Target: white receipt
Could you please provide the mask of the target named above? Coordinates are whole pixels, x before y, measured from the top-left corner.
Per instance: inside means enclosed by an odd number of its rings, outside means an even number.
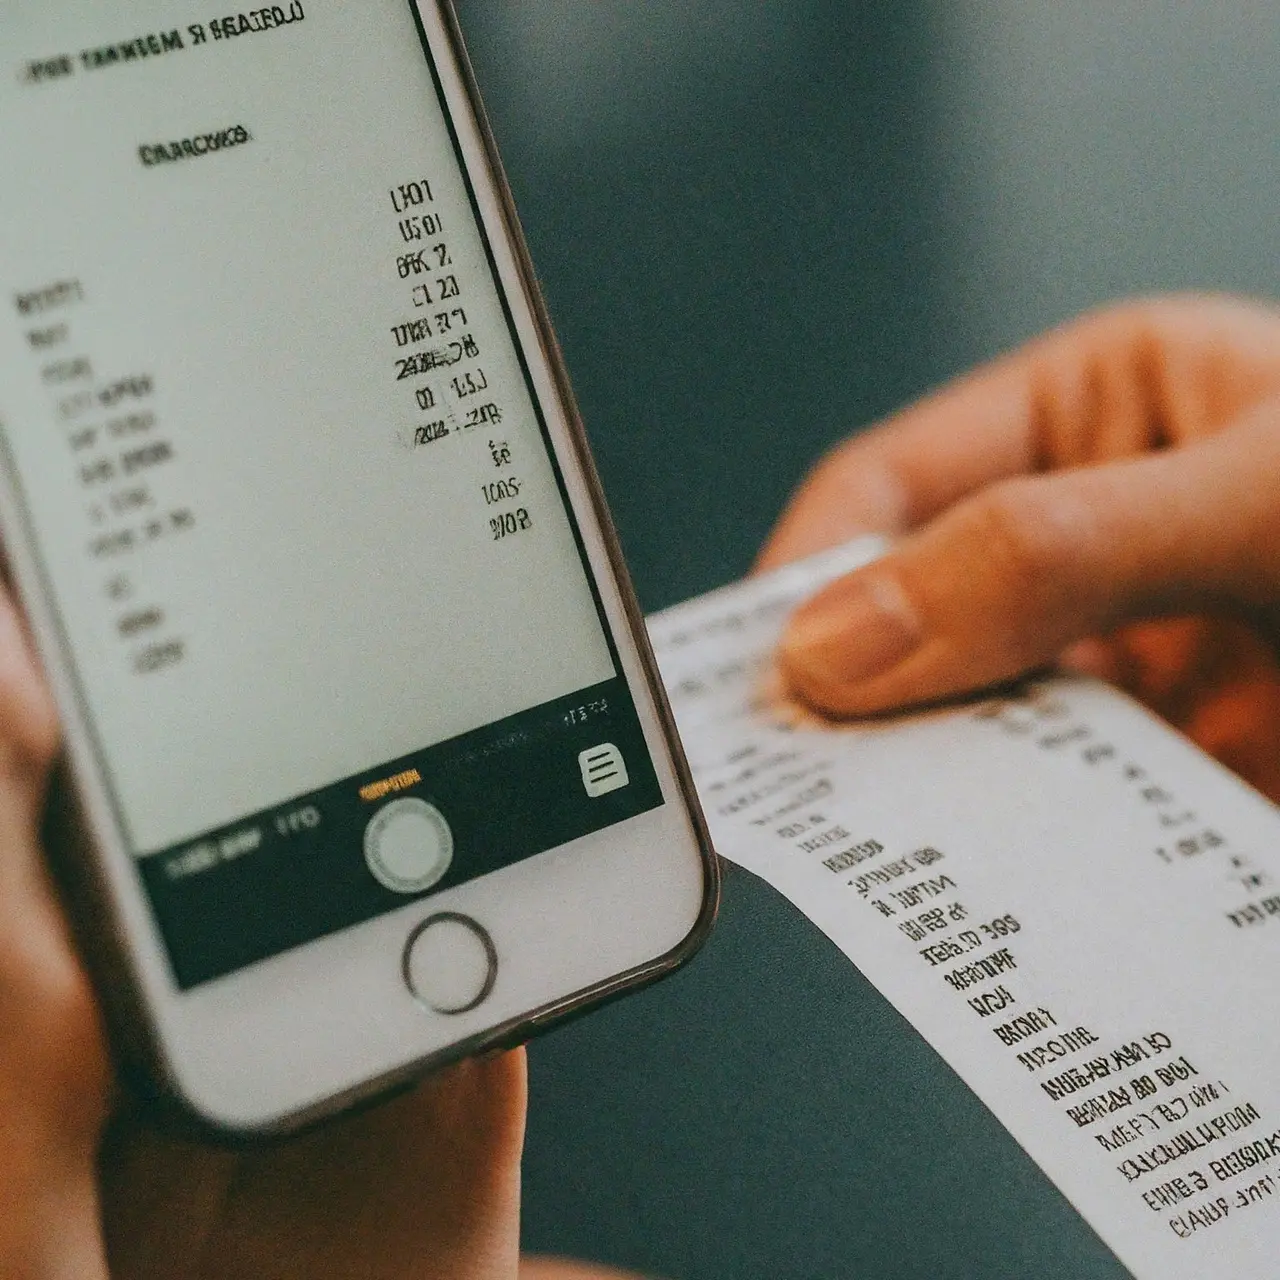
[[[1280,1021],[1273,992],[1280,973],[1280,811],[1123,695],[1090,680],[1056,676],[978,704],[879,723],[833,728],[777,698],[770,656],[787,613],[820,584],[875,557],[881,544],[870,539],[670,609],[650,620],[650,629],[718,851],[774,885],[829,936],[966,1081],[1131,1271],[1142,1280],[1231,1275],[1235,1280],[1275,1276],[1280,1248]]]

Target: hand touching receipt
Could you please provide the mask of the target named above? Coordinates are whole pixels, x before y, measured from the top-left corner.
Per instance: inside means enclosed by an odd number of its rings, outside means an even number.
[[[802,485],[761,557],[767,568],[868,531],[902,536],[892,554],[826,588],[796,614],[783,642],[782,665],[796,692],[830,714],[864,715],[969,691],[1059,659],[1122,685],[1273,799],[1280,800],[1280,316],[1259,305],[1218,297],[1180,297],[1127,304],[1088,316],[973,374],[833,452]]]

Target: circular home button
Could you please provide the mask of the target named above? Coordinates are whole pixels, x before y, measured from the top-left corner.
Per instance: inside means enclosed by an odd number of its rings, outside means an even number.
[[[438,883],[448,870],[453,858],[453,837],[448,823],[436,807],[420,799],[407,797],[393,801],[381,808],[368,823],[364,836],[364,857],[371,873],[385,888],[405,895],[421,893]]]
[[[403,975],[410,992],[423,1004],[435,1012],[446,1015],[459,1015],[477,1008],[492,992],[497,976],[498,959],[496,949],[487,931],[470,917],[454,913],[441,913],[420,924],[409,937],[403,955]]]

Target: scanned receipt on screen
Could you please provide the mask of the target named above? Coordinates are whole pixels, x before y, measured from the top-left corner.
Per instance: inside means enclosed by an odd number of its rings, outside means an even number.
[[[672,609],[651,619],[650,628],[718,850],[778,888],[827,934],[960,1074],[1138,1277],[1273,1276],[1280,1242],[1280,1023],[1274,989],[1280,974],[1280,811],[1121,695],[1089,680],[1053,677],[978,704],[869,725],[831,727],[786,702],[772,671],[771,653],[789,611],[820,584],[874,557],[879,545],[868,540]]]

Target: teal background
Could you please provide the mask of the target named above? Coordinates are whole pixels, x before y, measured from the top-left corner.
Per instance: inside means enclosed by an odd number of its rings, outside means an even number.
[[[927,21],[904,5],[892,23],[869,22],[854,6],[713,0],[693,5],[552,0],[464,4],[462,16],[476,68],[642,602],[653,610],[744,572],[790,487],[819,449],[958,368],[967,354],[951,339],[942,282],[948,277],[947,186],[920,87],[937,79]]]
[[[1280,17],[1273,8],[1146,0],[967,0],[966,4],[819,0],[459,0],[463,25],[643,604],[653,610],[741,575],[793,485],[825,447],[941,381],[1082,309],[1124,294],[1198,287],[1274,295],[1280,287],[1275,213],[1280,165]],[[731,873],[720,931],[689,971],[534,1045],[526,1220],[527,1244],[688,1278],[1120,1276],[1125,1273],[979,1103],[828,942],[758,880]]]

